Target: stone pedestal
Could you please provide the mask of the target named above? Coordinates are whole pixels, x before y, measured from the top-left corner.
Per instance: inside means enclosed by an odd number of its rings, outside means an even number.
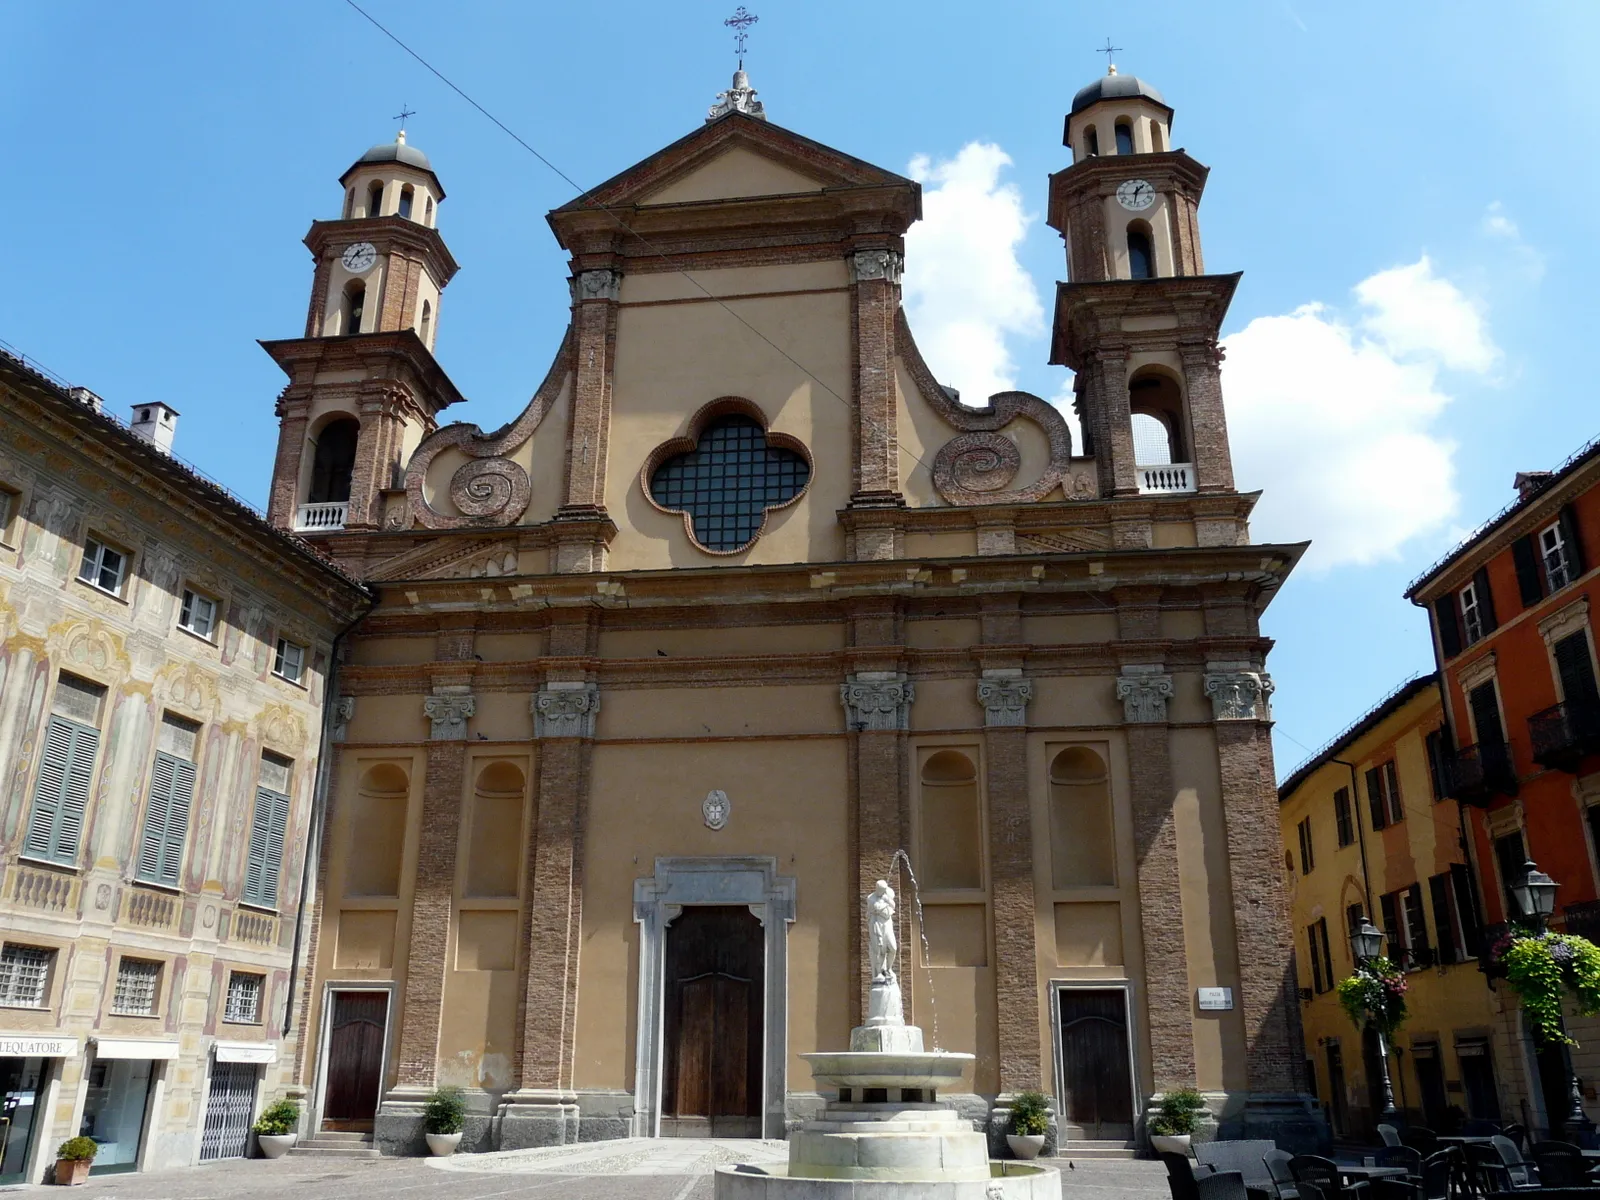
[[[525,1089],[505,1094],[500,1111],[500,1151],[572,1144],[578,1141],[580,1118],[578,1096],[573,1092],[550,1089]]]

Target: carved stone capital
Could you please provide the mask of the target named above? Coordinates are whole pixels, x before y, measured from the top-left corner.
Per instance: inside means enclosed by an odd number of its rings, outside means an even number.
[[[1172,677],[1157,665],[1125,665],[1116,683],[1116,696],[1124,703],[1124,718],[1126,723],[1165,723],[1167,719],[1167,704],[1174,691]]]
[[[1253,668],[1248,664],[1220,664],[1213,664],[1204,678],[1204,692],[1212,701],[1215,721],[1270,719],[1269,697],[1274,687],[1269,675]]]
[[[909,709],[914,699],[914,686],[903,672],[860,672],[847,678],[840,688],[841,703],[846,710],[848,727],[855,731],[892,731],[909,729]]]
[[[851,283],[876,280],[885,280],[893,284],[901,283],[903,267],[903,256],[897,251],[885,249],[855,251],[848,259]]]
[[[535,722],[535,735],[539,738],[577,737],[593,739],[600,702],[599,685],[592,683],[556,682],[545,685],[533,698],[530,705]]]
[[[343,743],[346,739],[349,723],[352,719],[356,701],[356,697],[347,695],[337,697],[334,708],[334,717],[330,735],[332,743]]]
[[[985,725],[990,726],[1026,726],[1026,707],[1034,694],[1031,681],[1015,676],[982,678],[977,685],[977,698],[985,710]]]
[[[424,701],[424,711],[431,723],[431,739],[437,741],[463,741],[467,735],[466,722],[475,712],[475,697],[469,693],[446,693],[427,696]]]
[[[570,281],[571,294],[573,303],[595,300],[617,301],[620,297],[621,272],[610,268],[598,268],[580,271]]]

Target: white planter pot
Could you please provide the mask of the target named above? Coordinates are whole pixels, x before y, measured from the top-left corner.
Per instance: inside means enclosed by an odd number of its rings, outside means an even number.
[[[280,1135],[258,1134],[257,1137],[263,1156],[269,1159],[276,1159],[281,1157],[294,1145],[297,1138],[295,1133]]]
[[[456,1150],[462,1138],[462,1132],[446,1134],[426,1133],[425,1137],[431,1156],[444,1157],[452,1155]]]
[[[1031,1160],[1037,1158],[1042,1151],[1047,1137],[1043,1134],[1035,1135],[1006,1134],[1006,1139],[1009,1147],[1016,1158],[1024,1160]]]
[[[1186,1156],[1190,1154],[1192,1135],[1163,1135],[1151,1133],[1150,1140],[1152,1147],[1157,1153],[1166,1152],[1174,1153]]]

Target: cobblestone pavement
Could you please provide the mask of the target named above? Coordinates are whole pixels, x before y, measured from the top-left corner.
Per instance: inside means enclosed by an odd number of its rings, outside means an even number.
[[[170,1171],[93,1177],[76,1193],[80,1200],[102,1197],[130,1200],[310,1200],[504,1200],[523,1196],[552,1200],[713,1200],[712,1168],[719,1163],[784,1161],[783,1142],[662,1139],[597,1143],[499,1154],[465,1155],[449,1160],[398,1158],[363,1160],[288,1157],[276,1161],[238,1160]],[[1064,1200],[1163,1200],[1168,1194],[1163,1166],[1152,1161],[1083,1161],[1070,1166],[1064,1159],[1047,1161],[1061,1168]]]

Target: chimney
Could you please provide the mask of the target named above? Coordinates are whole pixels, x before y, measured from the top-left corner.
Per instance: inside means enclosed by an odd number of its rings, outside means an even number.
[[[135,435],[151,443],[163,453],[171,454],[179,412],[162,402],[136,405],[132,411],[131,430]]]
[[[103,409],[103,399],[86,387],[77,386],[69,389],[69,395],[71,399],[89,408],[96,413],[101,413]]]
[[[1525,500],[1543,490],[1549,483],[1552,477],[1552,472],[1548,471],[1517,472],[1514,479],[1514,485],[1520,500]]]

